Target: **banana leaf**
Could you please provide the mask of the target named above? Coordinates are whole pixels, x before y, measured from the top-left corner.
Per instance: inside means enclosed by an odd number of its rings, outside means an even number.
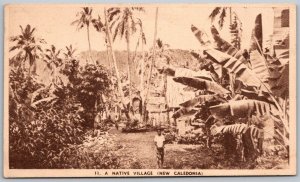
[[[263,38],[262,29],[262,15],[261,14],[257,15],[257,16],[255,20],[255,25],[253,31],[252,29],[251,42],[250,51],[254,50],[258,50],[260,54],[262,54],[261,49],[262,51],[262,42]]]
[[[231,72],[236,74],[236,79],[241,81],[244,85],[249,86],[253,86],[257,88],[263,88],[261,80],[257,77],[255,73],[251,70],[244,64],[235,58],[229,55],[214,49],[210,49],[205,51],[207,55],[208,59],[223,66],[223,67],[227,69]],[[266,91],[265,89],[262,91]]]
[[[240,50],[239,50],[236,48],[231,44],[225,40],[221,38],[221,37],[218,31],[215,27],[216,26],[212,26],[211,28],[211,32],[214,40],[215,42],[215,49],[216,49],[222,52],[232,56],[233,57],[234,57],[241,62],[245,64],[247,63],[247,61],[245,57],[243,55],[244,51]]]
[[[195,107],[197,105],[201,104],[205,102],[207,102],[217,97],[217,95],[200,95],[196,97],[181,104],[180,105],[180,106],[185,107]]]
[[[259,77],[262,82],[267,83],[270,76],[270,72],[267,65],[266,60],[263,55],[262,56],[258,50],[252,50],[250,54],[250,58],[251,68],[256,75],[258,77]]]
[[[248,99],[248,100],[229,101],[228,103],[221,104],[213,106],[212,105],[209,109],[211,113],[215,118],[219,119],[223,119],[229,116],[232,116],[236,118],[242,118],[249,117],[254,114],[261,116],[266,115],[270,115],[271,105],[268,103],[261,101]]]
[[[191,25],[191,30],[194,34],[195,36],[202,46],[209,46],[211,45],[211,41],[209,40],[208,36],[205,32],[198,29],[198,28],[193,25]]]
[[[187,101],[179,105],[183,107],[181,108],[174,113],[172,117],[175,118],[177,118],[188,115],[193,115],[197,113],[195,112],[199,112],[199,109],[195,108],[196,106],[205,102],[208,102],[213,100],[217,98],[218,100],[218,96],[216,95],[202,95],[198,96],[193,99]]]
[[[246,88],[240,90],[240,94],[247,97],[247,99],[259,100],[260,101],[267,102],[267,103],[275,105],[275,104],[269,96],[269,95],[263,92],[257,93],[257,91],[249,88],[250,87]]]
[[[272,92],[275,95],[284,98],[289,95],[289,89],[288,91],[289,85],[289,63],[288,61],[283,64],[282,63],[282,62],[275,58],[272,58],[268,57],[268,61],[269,65],[268,66],[270,75],[268,79],[268,83]],[[286,54],[286,52],[285,52],[282,54]],[[279,57],[281,56],[280,54]]]
[[[175,112],[172,116],[172,117],[176,119],[181,117],[184,116],[191,116],[196,114],[198,110],[191,107],[186,107],[181,108]]]
[[[244,123],[240,124],[235,124],[229,125],[215,126],[211,127],[211,133],[212,135],[223,134],[227,133],[235,135],[238,134],[244,134],[249,127],[245,124]]]
[[[214,93],[219,94],[228,94],[231,92],[226,89],[222,87],[222,86],[215,82],[207,80],[201,78],[191,77],[176,77],[172,79],[176,82],[178,82],[188,86],[196,88],[202,90],[207,90]]]

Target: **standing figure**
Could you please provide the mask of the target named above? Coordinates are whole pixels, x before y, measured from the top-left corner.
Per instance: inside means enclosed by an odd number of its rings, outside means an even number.
[[[165,139],[164,135],[161,133],[161,129],[158,129],[157,131],[157,135],[155,136],[154,141],[156,146],[157,152],[157,159],[158,167],[161,168],[162,168],[164,160],[164,153]]]

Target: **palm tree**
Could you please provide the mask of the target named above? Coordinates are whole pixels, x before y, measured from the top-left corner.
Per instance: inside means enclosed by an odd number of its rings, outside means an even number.
[[[32,71],[31,68],[33,66],[35,67],[36,61],[39,57],[39,53],[43,52],[42,51],[40,43],[41,44],[47,43],[42,39],[37,38],[33,35],[36,29],[31,27],[30,25],[27,25],[25,29],[24,30],[22,26],[20,26],[21,32],[21,34],[10,38],[10,41],[15,42],[16,42],[16,45],[12,46],[9,51],[20,50],[11,60],[11,61],[15,62],[15,64],[19,66],[23,65],[23,69],[25,69],[25,63],[28,59],[29,66],[28,77],[30,77],[31,73],[35,74],[35,68]],[[23,62],[23,64],[20,63]]]
[[[170,60],[171,60],[170,56],[166,54],[166,47],[167,49],[170,45],[165,43],[160,39],[157,40],[158,53],[159,57],[165,58],[166,60],[166,64],[168,65],[170,64]],[[170,123],[169,107],[168,105],[167,88],[168,90],[167,85],[167,76],[168,75],[164,74],[164,88],[163,93],[165,98],[165,102],[167,110],[167,121],[169,125]]]
[[[131,76],[132,64],[130,54],[130,47],[131,37],[137,30],[137,22],[133,15],[134,10],[135,11],[144,12],[144,8],[140,7],[129,7],[121,8],[115,7],[117,8],[110,8],[107,10],[108,14],[108,22],[110,22],[110,29],[114,28],[113,37],[113,42],[117,38],[115,37],[120,36],[121,40],[124,36],[127,44],[127,50],[128,58],[127,56],[128,68],[128,78],[130,87],[129,88],[129,97],[131,101],[132,95],[131,88],[132,80]]]
[[[137,19],[137,26],[138,24],[140,34],[137,41],[133,57],[133,59],[132,59],[134,64],[137,64],[140,66],[140,68],[139,72],[141,76],[140,79],[140,92],[142,92],[144,87],[144,64],[145,58],[144,45],[146,45],[146,39],[145,34],[143,28],[142,20],[138,18]],[[137,63],[137,53],[137,52],[140,45],[141,49],[142,59],[140,59],[138,60],[139,62]],[[144,99],[143,93],[142,95],[141,93],[142,99]]]
[[[92,13],[93,9],[89,7],[83,7],[81,11],[76,14],[76,16],[78,19],[72,22],[71,25],[77,25],[77,30],[79,30],[83,28],[84,27],[86,27],[87,33],[87,37],[89,49],[89,56],[91,61],[92,60],[91,51],[90,34],[90,24],[92,21]]]
[[[71,45],[65,47],[66,49],[66,53],[64,53],[66,59],[69,59],[74,57],[74,53],[76,52],[76,48],[72,48],[74,47]]]
[[[102,33],[104,33],[105,36],[104,36],[106,48],[107,60],[109,64],[109,67],[111,67],[110,59],[109,48],[107,37],[105,29],[105,25],[106,27],[105,23],[103,23],[100,16],[98,14],[98,18],[96,19],[92,19],[92,21],[93,25],[97,32]]]
[[[57,50],[55,46],[53,45],[52,44],[50,49],[46,49],[45,59],[44,60],[46,63],[46,68],[48,68],[51,72],[51,76],[53,77],[52,81],[54,82],[61,81],[57,74],[57,68],[61,66],[62,66],[63,63],[61,58],[59,57],[60,55],[61,50]]]
[[[113,43],[112,39],[111,30],[109,28],[108,15],[107,15],[108,13],[105,7],[104,9],[104,13],[105,21],[104,26],[105,26],[104,30],[106,34],[106,36],[108,48],[111,54],[113,61],[113,63],[117,79],[117,83],[119,95],[120,95],[122,104],[125,109],[126,109],[126,105],[124,95],[122,90],[122,86],[121,82],[120,73],[117,66],[117,63],[115,54],[113,50]]]
[[[152,59],[150,67],[150,69],[147,80],[147,85],[145,97],[143,110],[142,113],[145,113],[146,107],[147,109],[147,104],[149,95],[150,83],[152,72],[154,65],[156,56],[156,52],[157,36],[157,29],[158,13],[158,8],[156,8],[155,19],[154,35],[153,44]],[[145,119],[145,115],[144,114],[143,119]]]

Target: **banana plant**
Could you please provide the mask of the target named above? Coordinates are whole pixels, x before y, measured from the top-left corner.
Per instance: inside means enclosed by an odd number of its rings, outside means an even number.
[[[191,29],[202,46],[205,58],[220,65],[231,73],[235,75],[236,80],[240,81],[249,88],[249,87],[255,90],[257,95],[263,95],[271,99],[275,106],[276,107],[271,107],[271,117],[276,118],[283,124],[285,132],[281,133],[281,136],[284,136],[284,141],[288,141],[287,134],[289,130],[286,108],[285,108],[280,104],[279,100],[286,97],[288,86],[285,84],[288,83],[288,63],[283,65],[278,63],[278,58],[263,54],[261,44],[259,43],[260,37],[256,30],[261,30],[257,27],[253,30],[252,41],[256,42],[255,46],[252,45],[251,50],[252,50],[249,57],[245,55],[243,51],[239,50],[223,39],[221,37],[216,29],[212,25],[211,31],[214,41],[207,40],[205,36],[206,34],[194,26]],[[222,109],[225,108],[229,109],[233,106],[224,106],[212,107],[211,111],[215,112],[217,111],[222,113]],[[251,67],[246,63],[250,62]],[[243,104],[248,104],[247,102],[243,102]],[[288,142],[283,145],[287,146]],[[261,18],[260,14],[257,18]]]
[[[253,125],[249,125],[243,123],[239,124],[224,125],[220,126],[214,125],[211,128],[211,133],[213,136],[230,134],[231,135],[236,136],[237,140],[237,143],[236,150],[242,150],[240,151],[242,155],[242,157],[241,155],[242,160],[246,159],[246,161],[252,163],[250,162],[256,161],[255,160],[262,151],[262,146],[258,143],[262,141],[261,140],[260,136],[262,131],[262,129],[257,127]]]

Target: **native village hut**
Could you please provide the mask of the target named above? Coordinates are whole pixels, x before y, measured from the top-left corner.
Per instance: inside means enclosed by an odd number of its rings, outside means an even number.
[[[155,126],[176,125],[176,121],[172,118],[173,113],[180,108],[180,104],[186,101],[195,97],[195,92],[193,91],[186,91],[186,86],[183,85],[174,81],[172,76],[168,76],[166,82],[166,91],[164,97],[163,95],[159,93],[155,93],[155,90],[152,90],[147,107],[148,113],[148,124]]]
[[[182,108],[181,104],[185,102],[194,98],[200,93],[197,91],[184,85],[174,81],[172,78],[182,76],[193,76],[200,77],[211,78],[209,72],[203,70],[198,72],[185,68],[174,68],[175,72],[175,76],[167,76],[166,83],[166,88],[165,97],[158,96],[156,97],[154,96],[149,99],[149,104],[148,108],[149,114],[149,121],[151,125],[156,126],[160,126],[169,125],[176,126],[177,131],[182,134],[198,125],[194,122],[194,118],[195,112],[191,111],[191,113],[180,118],[172,117],[175,112],[181,108]]]

